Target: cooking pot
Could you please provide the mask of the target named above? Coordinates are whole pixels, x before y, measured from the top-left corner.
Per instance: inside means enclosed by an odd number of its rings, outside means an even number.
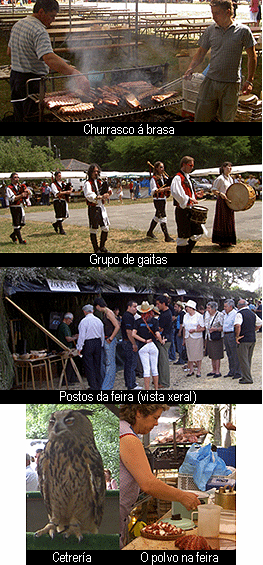
[[[179,520],[182,518],[186,518],[191,519],[191,511],[188,511],[180,502],[174,501],[172,503],[172,519],[175,520]],[[208,502],[209,497],[208,493],[199,491],[189,490],[191,491],[186,491],[193,493],[197,495],[202,505],[203,504],[207,504]]]
[[[215,492],[215,504],[220,505],[223,509],[228,510],[236,510],[236,492],[232,490],[228,490],[220,489],[219,490]]]

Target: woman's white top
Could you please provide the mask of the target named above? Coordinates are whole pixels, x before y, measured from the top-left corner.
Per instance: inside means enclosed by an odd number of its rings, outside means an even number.
[[[190,329],[194,329],[196,330],[198,325],[199,325],[204,328],[204,323],[202,314],[195,312],[194,316],[189,314],[190,313],[186,313],[183,320],[183,326],[185,329],[185,337],[186,339],[190,337],[190,336],[195,339],[202,337],[202,330],[201,332],[197,332],[191,333],[189,331]]]
[[[223,174],[222,174],[214,181],[212,190],[217,190],[222,193],[225,194],[230,185],[232,185],[234,181],[230,175],[226,176]]]

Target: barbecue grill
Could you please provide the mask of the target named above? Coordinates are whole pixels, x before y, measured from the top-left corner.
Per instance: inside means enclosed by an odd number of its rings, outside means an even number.
[[[87,75],[90,81],[95,86],[91,88],[91,97],[96,101],[92,109],[83,111],[76,113],[62,113],[60,107],[47,108],[48,110],[56,120],[63,122],[81,122],[118,119],[119,118],[130,121],[143,114],[170,107],[178,104],[182,102],[182,95],[175,91],[176,85],[173,88],[171,83],[156,87],[154,77],[157,75],[160,83],[160,78],[165,79],[167,73],[149,74],[149,67],[140,67],[135,69],[115,69],[111,71],[105,71],[90,73]],[[39,121],[43,121],[45,117],[46,106],[45,101],[48,97],[55,98],[61,94],[61,86],[66,78],[72,79],[72,77],[51,76],[39,78],[39,94],[28,94],[39,106]],[[143,88],[141,93],[138,94],[138,86],[134,93],[133,85],[137,84],[135,80],[140,81],[145,80],[151,93],[148,97],[140,99],[139,105],[132,107],[124,97],[120,96],[117,104],[107,103],[100,94],[104,86],[111,97],[116,91],[116,86],[124,80],[126,75],[128,79],[129,91],[136,99],[136,93],[139,98],[144,94]],[[162,96],[172,92],[174,93],[167,98],[159,101],[152,99],[151,95]],[[89,95],[84,96],[80,98],[80,102],[89,102]],[[99,77],[99,83],[96,85],[96,77]],[[154,81],[150,82],[149,78]]]

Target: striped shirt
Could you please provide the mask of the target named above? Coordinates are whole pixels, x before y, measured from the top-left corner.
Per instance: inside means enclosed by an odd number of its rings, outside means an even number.
[[[216,24],[209,26],[199,40],[199,46],[208,51],[211,47],[211,59],[209,69],[207,73],[207,77],[213,80],[221,82],[240,82],[241,78],[241,64],[243,48],[247,49],[252,47],[256,44],[251,31],[247,26],[239,23],[232,23],[226,30]]]
[[[125,542],[124,540],[128,518],[129,514],[139,495],[140,489],[139,485],[120,459],[120,533],[121,537],[120,544],[122,549]],[[138,437],[128,422],[124,420],[120,420],[120,438],[129,435],[136,437]]]
[[[49,67],[42,60],[43,55],[53,52],[49,35],[47,29],[38,19],[33,16],[27,16],[27,17],[17,22],[12,28],[9,42],[9,46],[11,50],[11,66],[12,70],[22,73],[33,73],[37,75],[46,75],[49,71]]]

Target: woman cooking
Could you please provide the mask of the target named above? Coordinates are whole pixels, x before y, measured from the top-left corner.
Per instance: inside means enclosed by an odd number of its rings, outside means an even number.
[[[197,508],[199,501],[196,495],[187,491],[183,491],[168,485],[154,476],[138,434],[148,434],[154,427],[158,425],[158,420],[162,413],[170,407],[164,404],[158,404],[144,405],[134,404],[132,405],[123,405],[120,409],[120,519],[121,549],[125,543],[126,526],[129,514],[138,497],[140,490],[158,499],[172,501],[179,501],[189,510],[193,510]]]

